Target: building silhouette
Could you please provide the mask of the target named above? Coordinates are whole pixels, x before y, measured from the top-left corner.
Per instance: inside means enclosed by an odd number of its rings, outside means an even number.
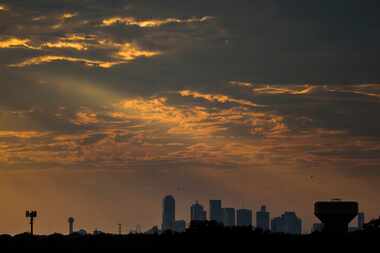
[[[223,218],[222,201],[220,200],[210,200],[209,205],[209,219],[210,221],[214,221],[218,223],[223,223]]]
[[[175,200],[173,196],[169,195],[163,199],[162,207],[163,205],[162,218],[162,231],[171,230],[175,229],[174,228],[175,222]]]
[[[237,227],[238,226],[252,226],[252,210],[248,209],[238,209],[236,212]]]
[[[302,232],[302,219],[298,218],[295,212],[286,212],[280,216],[273,219],[272,218],[271,225],[271,231],[275,233],[296,234],[301,234]]]
[[[270,213],[266,210],[266,206],[264,205],[259,209],[261,210],[256,212],[256,228],[263,229],[261,230],[268,231],[270,228]]]
[[[224,226],[229,227],[237,226],[236,225],[236,221],[235,208],[223,208],[223,222]]]
[[[358,213],[357,218],[357,226],[359,230],[363,230],[365,222],[365,214],[363,212],[359,212],[361,213]]]
[[[311,233],[318,232],[322,232],[323,230],[323,223],[315,223],[312,225],[311,232]]]
[[[174,231],[178,233],[182,233],[186,231],[186,221],[184,220],[177,220],[176,222],[175,220]]]
[[[191,217],[191,221],[206,221],[207,217],[207,213],[202,205],[197,202],[196,203],[192,205],[190,209]]]

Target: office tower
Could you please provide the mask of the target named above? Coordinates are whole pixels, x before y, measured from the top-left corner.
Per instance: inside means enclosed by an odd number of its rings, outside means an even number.
[[[359,230],[361,230],[364,228],[365,218],[365,214],[363,212],[359,212],[361,213],[358,213],[357,220],[357,225]]]
[[[178,220],[177,222],[176,220],[174,227],[174,231],[178,233],[182,233],[186,231],[186,221],[184,220]]]
[[[232,227],[236,225],[235,213],[235,209],[233,208],[223,208],[223,222],[224,226],[228,227]]]
[[[256,212],[256,228],[263,229],[261,230],[268,231],[269,229],[270,217],[270,213],[266,211],[266,206],[262,206],[260,210],[261,211]]]
[[[206,221],[207,217],[207,213],[204,209],[204,207],[197,202],[191,206],[191,221]]]
[[[173,196],[169,195],[163,199],[163,203],[162,222],[162,231],[171,230],[175,229],[174,228],[175,220],[175,200]]]
[[[248,209],[238,209],[236,213],[237,219],[237,226],[251,226],[252,224],[252,210]]]
[[[69,235],[73,234],[74,230],[74,219],[73,217],[69,217],[68,219],[69,227]]]
[[[272,233],[282,233],[283,231],[283,223],[282,225],[283,219],[282,221],[281,217],[276,217],[271,220],[271,229],[270,229]]]
[[[210,218],[209,216],[210,221],[214,221],[218,223],[223,223],[222,203],[222,201],[220,200],[210,200],[209,207],[209,212]]]
[[[272,218],[271,224],[271,228],[272,232],[276,233],[297,234],[301,234],[302,232],[302,221],[301,219],[297,217],[295,212],[286,212],[280,216],[273,219]]]

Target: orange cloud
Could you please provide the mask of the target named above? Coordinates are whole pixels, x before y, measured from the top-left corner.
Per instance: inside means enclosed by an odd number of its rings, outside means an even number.
[[[78,13],[64,13],[61,17],[61,19],[64,19],[62,20],[66,19],[70,19],[78,15]]]
[[[145,57],[147,58],[156,56],[161,54],[161,52],[157,51],[152,51],[144,50],[130,43],[126,43],[122,45],[121,46],[120,51],[116,55],[122,59],[130,61],[136,59],[136,58]]]
[[[48,42],[42,45],[45,47],[50,48],[61,48],[59,49],[65,48],[69,48],[74,49],[79,51],[86,50],[88,49],[86,45],[84,44],[79,43],[75,42],[71,42],[60,41],[56,42]]]
[[[229,96],[217,94],[209,94],[201,93],[194,91],[187,90],[178,91],[180,95],[186,97],[200,98],[211,102],[228,103],[235,103],[244,106],[254,107],[258,107],[259,105],[247,100],[238,99],[230,98]]]
[[[233,81],[228,82],[232,85],[243,87],[253,87],[253,84],[249,82]]]
[[[314,91],[315,87],[315,86],[306,85],[302,86],[282,86],[268,85],[264,87],[258,87],[253,89],[254,93],[259,94],[280,94],[299,95],[305,95],[309,94]]]
[[[91,67],[110,68],[116,65],[118,65],[126,62],[118,61],[106,61],[92,60],[81,58],[70,57],[62,56],[50,55],[46,55],[44,56],[40,56],[29,59],[20,63],[8,65],[11,67],[25,67],[29,66],[36,65],[58,61],[76,62],[85,64],[87,66]]]
[[[76,115],[74,120],[72,120],[73,123],[77,125],[89,125],[98,123],[99,121],[96,113],[88,112],[78,112]]]
[[[115,24],[134,25],[144,28],[154,27],[158,27],[166,24],[181,23],[199,23],[208,21],[212,19],[213,19],[213,17],[207,16],[199,18],[181,19],[176,18],[158,19],[144,19],[138,20],[133,17],[114,17],[102,20],[102,24],[105,26],[110,26]]]
[[[0,11],[8,11],[9,10],[7,6],[3,5],[0,5]]]
[[[35,47],[34,47],[30,45],[30,40],[28,39],[13,38],[9,38],[9,39],[0,40],[0,48],[10,48],[19,47],[23,47],[31,49],[40,49]]]

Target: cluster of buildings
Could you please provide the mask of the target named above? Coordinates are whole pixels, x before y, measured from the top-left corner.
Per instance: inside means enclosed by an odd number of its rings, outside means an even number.
[[[219,224],[222,224],[226,227],[233,227],[237,226],[242,227],[254,226],[253,219],[253,213],[251,209],[237,209],[229,207],[222,207],[222,200],[209,200],[209,212],[207,212],[203,205],[197,202],[190,206],[190,221],[213,221]],[[256,212],[256,220],[255,227],[262,230],[267,231],[271,230],[275,232],[293,234],[302,234],[302,220],[298,218],[295,212],[286,212],[279,217],[276,217],[270,220],[270,215],[265,206],[262,206],[260,210]],[[165,231],[169,230],[181,233],[186,230],[186,220],[176,220],[175,209],[175,200],[173,196],[169,195],[163,199],[163,206],[161,230]]]

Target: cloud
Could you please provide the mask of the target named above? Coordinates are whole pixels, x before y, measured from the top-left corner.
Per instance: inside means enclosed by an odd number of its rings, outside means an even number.
[[[0,12],[3,11],[8,11],[9,10],[7,6],[3,5],[0,4]]]
[[[33,47],[30,43],[31,41],[28,39],[13,38],[10,38],[6,39],[0,40],[0,48],[2,49],[9,48],[22,47],[30,49],[38,49],[37,47]]]
[[[180,19],[176,18],[158,19],[141,19],[139,20],[133,17],[114,17],[105,19],[102,21],[102,25],[107,26],[111,26],[117,24],[122,24],[126,25],[131,26],[135,25],[144,28],[148,28],[157,27],[168,24],[172,24],[179,23],[177,24],[194,23],[200,23],[208,21],[214,19],[214,17],[208,16],[203,16],[205,17],[198,18]]]
[[[87,66],[91,67],[110,68],[116,65],[122,64],[126,62],[120,61],[106,61],[92,60],[81,58],[63,56],[51,55],[46,55],[44,56],[40,56],[29,59],[20,63],[8,65],[11,67],[25,67],[29,66],[36,65],[58,61],[62,61],[73,62],[81,63]]]
[[[99,121],[97,117],[97,114],[93,112],[87,112],[81,111],[83,112],[79,112],[75,115],[75,119],[73,121],[74,124],[77,125],[81,126],[84,125],[89,125],[98,123]]]
[[[68,13],[64,13],[61,17],[61,19],[70,19],[78,15],[78,13],[74,13],[66,12]]]
[[[183,91],[179,91],[179,94],[184,97],[188,97],[199,98],[204,99],[211,102],[228,103],[235,103],[244,106],[254,107],[258,107],[259,105],[247,100],[239,99],[232,98],[226,95],[214,94],[207,94],[189,90],[181,90]]]
[[[229,83],[232,85],[243,87],[253,87],[253,84],[249,82],[235,81],[230,81]]]
[[[315,90],[315,86],[306,85],[302,86],[291,86],[271,85],[267,85],[263,87],[257,87],[253,88],[253,92],[256,94],[272,94],[270,95],[277,94],[300,95],[306,95],[311,93]]]
[[[88,47],[84,44],[79,43],[75,42],[71,42],[60,41],[56,42],[48,42],[43,44],[44,47],[51,48],[69,48],[81,51],[84,50],[88,50]]]
[[[122,59],[129,61],[136,59],[141,57],[148,58],[160,55],[162,53],[158,51],[154,51],[144,50],[130,43],[125,43],[120,46],[120,50],[117,52],[117,56]]]

